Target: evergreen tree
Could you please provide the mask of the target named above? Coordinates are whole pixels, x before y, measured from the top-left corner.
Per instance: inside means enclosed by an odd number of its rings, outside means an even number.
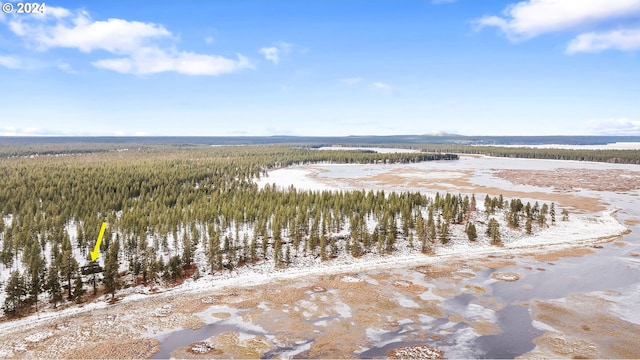
[[[256,255],[257,237],[255,233],[254,234],[252,238],[250,246],[249,251],[251,262],[251,263],[255,263],[257,254]]]
[[[337,240],[336,242],[334,238],[334,240],[330,241],[330,245],[331,255],[332,256],[334,257],[338,255],[338,249]]]
[[[528,216],[525,225],[525,230],[527,235],[531,235],[532,233],[532,217],[530,216]]]
[[[167,269],[172,280],[175,281],[179,278],[178,277],[182,276],[181,261],[181,260],[179,255],[173,255],[169,260],[168,266]]]
[[[541,228],[542,227],[545,225],[546,225],[546,216],[548,212],[548,205],[545,203],[544,203],[541,208],[539,212],[538,219],[538,224]]]
[[[476,228],[474,224],[470,222],[467,226],[466,233],[470,241],[476,241],[477,239],[477,233]]]
[[[485,196],[484,203],[485,211],[487,215],[492,214],[493,212],[493,204],[491,199],[489,195],[488,194]]]
[[[61,276],[67,283],[67,293],[68,299],[72,299],[71,288],[71,280],[76,272],[78,271],[78,264],[73,254],[72,247],[69,238],[66,234],[63,236],[62,245],[62,251],[59,271]]]
[[[245,233],[243,237],[242,257],[242,263],[246,262],[248,257],[249,257],[249,248],[248,235]]]
[[[430,207],[429,209],[427,223],[427,250],[422,252],[429,252],[433,251],[432,245],[435,243],[437,234],[436,227],[433,216],[433,209]]]
[[[120,283],[119,275],[118,271],[119,267],[118,255],[119,251],[119,243],[114,241],[110,245],[108,249],[108,253],[107,257],[105,261],[104,278],[105,293],[110,293],[113,301],[115,298],[115,292],[119,289]]]
[[[554,225],[555,225],[556,219],[555,205],[552,201],[551,206],[549,212],[551,220],[551,224]]]
[[[182,262],[184,266],[185,270],[190,268],[193,261],[193,251],[194,249],[191,238],[186,233],[183,237],[183,249]]]
[[[449,234],[449,223],[447,220],[443,220],[441,224],[439,236],[439,239],[442,244],[444,244],[448,243],[450,239]]]
[[[28,270],[29,276],[28,291],[35,303],[35,310],[38,311],[38,297],[42,290],[45,271],[45,260],[42,258],[40,245],[37,241],[31,243],[31,247]]]
[[[149,247],[147,250],[147,256],[146,254],[147,262],[147,268],[145,269],[146,277],[145,275],[146,282],[150,284],[150,287],[154,287],[158,280],[161,269],[156,255],[155,248]]]
[[[220,242],[219,234],[214,231],[209,233],[208,254],[207,258],[210,268],[211,274],[214,274],[216,270],[222,269],[221,255]]]
[[[6,228],[4,234],[2,244],[2,251],[0,254],[0,261],[6,268],[11,267],[13,263],[14,250],[13,235],[12,237],[13,232],[9,230],[12,228]]]
[[[21,315],[24,304],[24,299],[27,294],[25,280],[18,270],[16,270],[11,272],[5,288],[6,294],[3,310],[6,315],[17,316]]]
[[[418,240],[420,243],[422,252],[426,252],[427,250],[427,231],[426,224],[423,217],[419,214],[416,223],[416,230],[418,238]]]
[[[327,259],[326,246],[327,246],[325,233],[324,235],[323,233],[320,238],[320,256],[322,261],[326,261]]]
[[[77,272],[74,282],[73,297],[74,301],[78,304],[82,302],[82,297],[86,292],[86,291],[83,286],[83,283],[81,275]]]
[[[491,218],[488,224],[487,231],[487,236],[489,236],[491,244],[495,245],[500,243],[501,241],[501,237],[499,225],[498,221],[494,218]]]
[[[291,245],[287,244],[286,249],[286,253],[285,258],[286,264],[290,264],[291,262],[291,255],[290,246]]]
[[[50,295],[51,301],[54,303],[54,309],[61,300],[62,302],[62,289],[60,285],[59,271],[57,267],[53,264],[54,265],[50,266],[47,272],[47,279],[46,283],[47,285],[47,289]]]
[[[562,221],[568,221],[569,219],[569,213],[567,209],[563,209],[561,213],[562,213]]]

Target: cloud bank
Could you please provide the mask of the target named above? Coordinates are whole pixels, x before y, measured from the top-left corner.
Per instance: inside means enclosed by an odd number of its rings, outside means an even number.
[[[609,135],[632,136],[640,136],[640,121],[636,120],[632,120],[624,118],[618,119],[608,119],[592,120],[587,122],[587,127],[593,131],[593,133],[601,135]]]
[[[94,67],[127,74],[149,74],[167,72],[173,72],[189,75],[207,75],[216,76],[253,67],[250,62],[244,55],[237,54],[235,59],[211,54],[201,54],[175,49],[176,37],[162,25],[121,19],[94,20],[86,11],[72,11],[59,7],[48,6],[46,14],[26,16],[16,16],[4,21],[12,33],[22,38],[27,46],[42,52],[56,48],[70,48],[85,53],[103,51],[116,56],[95,61],[91,63]],[[16,66],[8,59],[0,59],[0,65],[7,67]]]
[[[564,31],[577,31],[581,33],[567,44],[566,51],[569,54],[584,52],[592,53],[610,49],[626,51],[640,50],[640,28],[637,24],[619,25],[614,29],[605,27],[613,21],[637,18],[640,14],[640,0],[528,0],[511,4],[504,9],[501,16],[489,15],[477,19],[474,23],[479,30],[488,27],[496,27],[512,42],[523,41],[543,34]],[[594,31],[582,32],[585,29],[594,29]],[[599,29],[604,26],[604,30]]]

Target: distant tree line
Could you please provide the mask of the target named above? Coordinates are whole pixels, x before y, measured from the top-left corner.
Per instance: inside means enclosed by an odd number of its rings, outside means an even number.
[[[422,150],[428,152],[444,152],[474,154],[479,154],[498,157],[525,158],[564,160],[586,161],[629,164],[640,164],[640,150],[597,150],[575,149],[548,149],[525,147],[476,146],[462,145],[426,145],[421,147]]]

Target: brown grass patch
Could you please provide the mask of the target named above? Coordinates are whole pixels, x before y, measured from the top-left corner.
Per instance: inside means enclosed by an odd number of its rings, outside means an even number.
[[[429,278],[438,279],[436,278],[451,277],[458,269],[458,264],[452,263],[448,263],[450,264],[420,266],[413,269],[414,270],[421,273],[425,275]]]
[[[541,349],[551,351],[551,355],[558,355],[574,357],[635,358],[640,358],[640,344],[637,340],[637,334],[640,334],[640,325],[634,324],[616,317],[608,312],[610,302],[599,297],[586,295],[573,295],[566,298],[565,302],[553,301],[534,301],[531,305],[531,313],[532,319],[544,322],[563,334],[570,334],[570,336],[548,333],[534,341]]]
[[[572,248],[564,249],[546,253],[542,253],[534,254],[532,257],[539,261],[549,262],[550,261],[556,261],[564,257],[579,257],[595,253],[591,248]]]
[[[481,286],[466,284],[464,288],[475,295],[476,296],[483,295],[487,293],[487,289]]]
[[[262,295],[262,299],[269,302],[276,304],[284,304],[282,303],[292,304],[306,297],[308,289],[304,288],[290,287],[285,288],[279,287],[272,287],[272,288],[265,290]]]
[[[471,321],[467,322],[478,334],[483,335],[497,335],[502,333],[502,329],[494,323],[487,321]]]
[[[379,324],[380,320],[380,315],[374,307],[368,307],[361,309],[354,315],[355,321],[356,319],[357,324],[364,325],[375,325]]]
[[[498,300],[497,298],[489,297],[478,297],[471,302],[475,303],[491,310],[496,311],[502,310],[506,305]]]
[[[444,359],[444,352],[435,348],[424,345],[418,346],[409,346],[401,347],[387,351],[386,356],[390,359],[427,359],[431,360]]]
[[[218,313],[212,313],[211,316],[218,319],[226,319],[230,317],[231,315],[230,313],[226,312],[220,312]]]
[[[562,168],[551,170],[502,170],[495,172],[495,175],[502,178],[518,184],[530,185],[544,187],[552,187],[561,191],[572,191],[576,188],[581,188],[599,191],[620,192],[630,191],[640,189],[640,172],[617,169],[598,170],[592,169],[583,169]]]
[[[374,273],[370,274],[367,274],[368,277],[375,280],[379,282],[386,282],[392,276],[388,273]]]
[[[478,259],[473,261],[469,265],[471,269],[477,271],[482,270],[488,268],[495,269],[507,267],[516,265],[516,262],[514,260],[501,258],[491,258],[489,257],[485,259]]]
[[[342,283],[355,286],[348,286],[340,289],[340,298],[347,304],[352,306],[360,304],[375,304],[381,308],[379,309],[390,309],[397,305],[389,299],[389,297],[382,293],[378,287],[364,282],[360,282],[358,283]]]
[[[235,332],[225,332],[210,338],[208,342],[213,348],[218,350],[215,355],[221,355],[221,358],[259,358],[263,356],[265,352],[272,348],[272,344],[268,340],[261,336],[256,336],[239,342],[239,334]],[[172,355],[179,357],[183,357],[175,351]],[[212,353],[205,354],[205,358],[207,354],[211,358]]]
[[[630,226],[640,225],[640,218],[627,218],[629,219],[625,219],[624,222],[625,225]]]
[[[456,296],[461,294],[461,290],[457,288],[453,287],[449,288],[433,287],[431,291],[434,295],[439,296],[445,298],[452,298]]]
[[[193,316],[191,316],[183,321],[180,325],[184,328],[189,328],[195,330],[200,328],[207,324],[201,319]]]
[[[620,247],[623,247],[628,245],[628,243],[621,241],[616,241],[612,243],[614,246]]]
[[[66,352],[61,355],[61,358],[76,359],[86,359],[90,358],[95,359],[133,359],[148,358],[159,350],[159,342],[155,339],[144,339],[132,340],[127,338],[109,341],[92,342],[72,350]]]
[[[345,323],[340,323],[327,327],[325,332],[319,335],[311,346],[308,353],[308,358],[335,359],[354,359],[358,357],[353,354],[358,344],[364,345],[367,341],[364,329],[359,327],[355,328]]]
[[[428,288],[424,286],[412,283],[405,289],[408,291],[415,294],[420,294],[428,290]]]
[[[497,280],[509,282],[517,281],[520,279],[521,275],[516,273],[510,272],[495,272],[490,276],[495,279]]]
[[[283,338],[290,335],[294,335],[295,337],[306,336],[314,337],[312,332],[314,327],[310,322],[306,320],[302,314],[304,310],[303,308],[300,312],[293,311],[286,313],[280,310],[263,311],[259,310],[254,311],[251,323],[259,324],[267,331],[273,334],[278,334],[279,337]]]
[[[404,280],[394,281],[393,286],[397,288],[402,289],[415,294],[420,294],[428,290],[428,288],[424,286],[416,284],[412,282]]]
[[[257,298],[250,298],[245,300],[244,300],[233,305],[237,308],[251,309],[255,308],[259,305],[261,301]]]
[[[425,300],[427,301],[422,301],[422,305],[420,309],[420,312],[432,317],[439,318],[443,317],[447,314],[444,311],[441,306],[441,301],[437,300]]]
[[[186,314],[197,313],[206,310],[210,305],[201,301],[197,301],[194,299],[189,300],[181,300],[175,301],[167,301],[167,303],[175,304],[173,307],[174,311],[179,311]]]

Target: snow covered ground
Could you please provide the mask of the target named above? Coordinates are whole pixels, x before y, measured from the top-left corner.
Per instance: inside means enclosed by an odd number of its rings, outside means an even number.
[[[415,249],[411,249],[406,242],[398,242],[398,250],[390,255],[366,254],[359,259],[343,253],[335,259],[324,261],[312,256],[300,257],[289,267],[282,269],[276,269],[272,261],[263,261],[253,265],[248,265],[213,275],[207,274],[196,280],[188,279],[181,285],[171,288],[159,288],[164,295],[188,292],[194,293],[221,289],[231,286],[250,286],[268,283],[272,281],[292,279],[314,275],[322,275],[346,273],[361,273],[373,269],[409,267],[442,263],[455,258],[482,257],[487,255],[528,253],[542,246],[548,249],[556,249],[577,246],[624,233],[628,230],[614,218],[610,211],[595,215],[574,216],[567,222],[559,221],[556,226],[542,230],[532,237],[526,237],[517,231],[506,232],[503,236],[504,247],[496,247],[489,244],[487,240],[470,243],[461,231],[452,232],[452,240],[446,245],[437,246],[436,255],[424,255]],[[12,329],[34,324],[60,316],[71,315],[106,307],[107,303],[104,297],[98,301],[79,307],[74,306],[63,310],[54,310],[50,308],[22,319],[0,323],[0,335]],[[123,296],[122,302],[134,301],[151,296],[147,288],[139,286],[121,291],[118,296]],[[204,273],[207,265],[203,257],[198,264]]]
[[[188,279],[181,285],[171,288],[160,287],[163,296],[188,292],[194,293],[219,289],[231,286],[248,286],[262,284],[277,280],[283,280],[315,275],[364,272],[374,268],[390,268],[407,267],[446,262],[452,258],[481,257],[491,254],[507,253],[512,254],[532,252],[537,247],[544,246],[548,249],[564,248],[593,242],[624,233],[627,229],[614,218],[614,208],[600,213],[581,215],[571,215],[569,222],[558,221],[555,226],[539,230],[533,237],[524,236],[523,231],[505,229],[503,236],[504,247],[496,247],[489,244],[486,238],[473,243],[469,242],[460,227],[452,227],[451,240],[447,245],[437,246],[435,255],[425,255],[410,247],[406,241],[398,241],[397,251],[390,255],[366,254],[359,258],[354,258],[343,252],[336,258],[324,262],[318,257],[300,255],[288,268],[276,269],[272,260],[263,261],[212,275],[207,273],[208,267],[204,256],[199,256],[202,250],[196,252],[195,260],[203,276],[196,280]],[[332,184],[309,175],[320,173],[307,167],[293,167],[273,171],[257,182],[262,187],[269,183],[275,183],[281,187],[286,188],[292,185],[299,189],[318,190],[345,190],[337,177]],[[13,321],[0,323],[0,335],[25,326],[31,326],[58,317],[71,315],[106,307],[104,297],[99,300],[80,307],[74,306],[61,310],[45,309],[37,314]],[[354,165],[346,166],[322,165],[323,170],[339,169],[341,174],[351,171],[378,172],[379,168],[388,169],[391,165]],[[119,294],[124,302],[134,301],[152,296],[146,288],[139,286],[122,290]],[[420,166],[446,170],[487,169],[480,166],[465,167],[461,162],[430,162]],[[75,228],[71,224],[68,230],[75,249]],[[495,159],[493,165],[511,163],[513,159]],[[532,165],[536,163],[518,158],[517,163],[521,166],[526,167],[523,163]],[[478,162],[487,163],[487,158],[475,158]],[[4,302],[4,291],[0,291],[0,302]],[[484,227],[478,226],[478,234],[484,233]],[[125,261],[121,261],[121,267],[126,269],[127,265]],[[558,166],[566,166],[567,162],[559,162]],[[443,175],[435,171],[434,177]],[[81,253],[76,255],[81,260]],[[4,274],[7,269],[1,269]],[[169,244],[174,242],[170,239]]]

